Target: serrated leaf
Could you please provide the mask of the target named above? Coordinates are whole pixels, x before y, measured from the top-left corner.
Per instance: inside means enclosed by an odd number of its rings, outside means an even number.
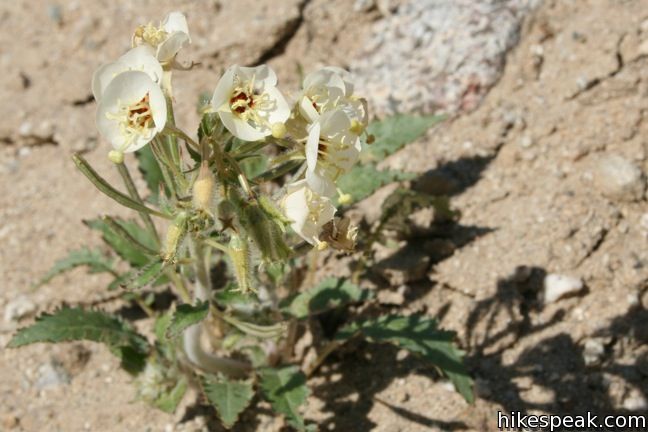
[[[150,192],[152,201],[157,204],[161,185],[165,186],[163,176],[161,169],[153,153],[151,146],[146,146],[135,152],[135,154],[138,161],[138,168],[143,177],[146,182]],[[167,194],[166,186],[164,189]]]
[[[87,340],[106,344],[114,354],[121,358],[123,367],[132,372],[141,371],[142,360],[148,352],[149,346],[145,338],[139,334],[129,325],[116,317],[100,311],[90,311],[79,308],[62,308],[51,314],[43,314],[37,318],[35,323],[19,330],[10,341],[7,347],[12,348],[39,342],[60,342],[78,340]]]
[[[101,219],[85,220],[84,222],[87,226],[102,233],[102,238],[118,255],[133,266],[139,268],[148,264],[151,260],[150,256],[142,252],[139,248],[135,247],[126,239],[121,236],[110,227],[108,223]],[[147,248],[155,250],[156,246],[155,240],[148,231],[132,220],[122,220],[116,219],[115,222],[136,240]]]
[[[261,380],[260,385],[265,398],[269,401],[275,411],[285,416],[289,424],[298,430],[303,431],[306,427],[303,418],[299,412],[299,408],[307,399],[309,391],[306,385],[306,377],[297,366],[285,366],[276,368],[262,368],[257,371]]]
[[[438,367],[453,383],[458,392],[471,404],[474,399],[472,388],[472,381],[463,363],[463,352],[457,348],[453,342],[456,333],[437,329],[436,320],[420,315],[403,316],[395,315],[388,315],[352,323],[340,329],[334,338],[339,341],[344,341],[359,333],[373,343],[390,343],[420,355]]]
[[[329,309],[335,308],[348,303],[366,301],[373,297],[373,292],[361,288],[347,280],[340,278],[335,278],[331,277],[325,279],[317,286],[290,298],[282,308],[283,311],[299,319],[305,318],[312,314],[319,313]]]
[[[361,200],[369,196],[381,187],[394,182],[414,179],[414,174],[391,170],[378,170],[374,164],[367,164],[365,165],[356,165],[347,173],[339,178],[337,186],[342,191],[351,195],[352,199],[351,203]]]
[[[173,339],[181,335],[184,330],[190,326],[198,323],[207,317],[209,310],[209,302],[200,302],[196,305],[182,304],[177,307],[166,332],[167,338]]]
[[[399,150],[405,145],[414,141],[421,136],[432,126],[443,120],[444,116],[433,115],[421,116],[402,114],[397,114],[379,121],[372,122],[367,128],[367,132],[375,136],[375,141],[373,144],[364,146],[363,150],[369,159],[375,161],[380,161]]]
[[[89,272],[94,273],[106,272],[113,273],[113,260],[108,257],[100,250],[93,250],[86,248],[71,251],[68,256],[57,261],[54,265],[43,277],[37,284],[39,286],[48,282],[56,275],[80,266],[88,266]]]
[[[254,395],[253,385],[251,381],[239,381],[229,380],[222,376],[206,375],[201,378],[203,390],[209,401],[215,408],[224,426],[228,429],[232,427],[237,421],[240,415],[248,406]]]
[[[108,287],[110,288],[118,279],[119,283],[119,286],[131,290],[136,290],[145,287],[158,285],[166,282],[167,278],[163,273],[165,263],[159,258],[155,258],[145,265],[138,269],[133,270],[121,276]]]

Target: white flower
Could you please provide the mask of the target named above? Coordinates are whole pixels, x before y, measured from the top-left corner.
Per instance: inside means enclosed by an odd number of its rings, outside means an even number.
[[[139,71],[127,71],[116,76],[104,90],[97,108],[96,121],[98,130],[118,152],[132,152],[141,148],[151,141],[156,134],[163,130],[166,122],[167,112],[166,100],[160,88],[146,73]]]
[[[320,195],[311,190],[305,180],[301,180],[287,186],[287,192],[281,203],[285,215],[291,222],[291,226],[292,230],[309,243],[313,245],[320,245],[319,235],[324,225],[333,220],[336,209],[328,198]]]
[[[290,114],[289,105],[276,87],[277,78],[274,72],[266,65],[255,67],[243,67],[234,65],[227,70],[216,86],[211,102],[211,108],[218,113],[221,120],[225,126],[234,136],[247,141],[256,141],[272,134],[273,125],[286,122]]]
[[[118,59],[116,62],[105,65],[96,70],[92,79],[92,90],[95,100],[99,101],[105,89],[116,76],[123,72],[130,71],[141,71],[147,74],[154,82],[159,83],[162,77],[163,72],[162,67],[156,58],[154,50],[149,45],[142,45],[132,49]]]
[[[133,36],[133,46],[147,44],[155,49],[157,59],[161,62],[168,62],[172,60],[180,50],[187,44],[191,43],[191,40],[185,16],[180,12],[170,12],[157,28],[151,23],[138,27]]]
[[[307,167],[306,172],[306,179],[310,187],[319,194],[330,197],[335,195],[337,189],[335,183],[340,176],[348,171],[358,159],[361,150],[359,136],[352,131],[352,122],[348,115],[342,110],[324,112],[310,128],[305,150]]]
[[[364,127],[367,125],[368,115],[365,100],[357,97],[353,94],[353,85],[351,79],[351,74],[343,69],[335,67],[326,67],[305,76],[302,86],[303,90],[298,101],[300,114],[310,123],[315,122],[322,113],[338,109],[344,110],[352,121],[354,120]]]

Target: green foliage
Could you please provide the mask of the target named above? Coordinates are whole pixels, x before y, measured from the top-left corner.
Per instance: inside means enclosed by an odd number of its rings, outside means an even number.
[[[373,144],[364,146],[365,158],[372,161],[380,161],[399,150],[405,145],[414,141],[423,135],[429,128],[443,120],[443,116],[435,115],[421,116],[402,114],[397,114],[379,121],[375,121],[370,124],[367,129],[368,133],[374,135],[375,141]]]
[[[133,270],[120,276],[111,286],[115,283],[119,284],[118,286],[129,289],[134,290],[153,285],[165,283],[167,279],[162,275],[164,267],[164,264],[160,258],[155,258],[141,268]]]
[[[178,376],[175,385],[161,392],[157,398],[153,401],[153,405],[164,412],[173,413],[184,396],[188,387],[188,382],[185,376]]]
[[[106,344],[114,354],[121,358],[123,367],[132,372],[139,371],[149,350],[149,346],[145,338],[138,333],[130,326],[117,317],[98,311],[90,311],[79,308],[61,308],[53,314],[41,314],[33,325],[20,329],[9,342],[8,347],[12,348],[39,342],[60,342],[78,340],[85,340],[99,342]]]
[[[102,238],[118,255],[132,266],[138,268],[144,267],[150,262],[151,256],[143,252],[141,248],[133,245],[131,238],[150,250],[156,250],[156,244],[155,240],[149,232],[133,220],[114,220],[115,223],[127,233],[130,238],[128,238],[115,229],[105,219],[101,218],[84,221],[87,226],[102,233]]]
[[[64,272],[80,266],[87,266],[90,273],[102,273],[100,272],[114,273],[113,266],[113,260],[107,256],[100,250],[93,250],[86,248],[82,248],[70,252],[67,257],[59,260],[53,266],[36,285],[40,286],[48,282],[57,275]]]
[[[183,331],[190,326],[198,323],[207,317],[209,310],[209,302],[200,302],[196,305],[184,304],[177,306],[176,310],[166,331],[166,337],[172,339],[180,336]]]
[[[151,149],[151,146],[146,146],[135,152],[138,162],[138,168],[143,177],[146,182],[151,195],[152,202],[157,203],[161,185],[165,186],[162,171]],[[164,188],[166,194],[168,195],[168,189]]]
[[[362,335],[371,342],[382,343],[387,342],[408,350],[421,356],[435,365],[452,381],[456,389],[469,403],[473,403],[472,381],[463,363],[463,352],[455,347],[453,343],[455,332],[438,330],[436,320],[420,315],[403,316],[395,315],[389,315],[376,318],[368,319],[352,323],[339,330],[335,338],[340,341],[344,341],[357,334]]]
[[[366,301],[373,298],[373,294],[370,290],[363,289],[345,279],[329,277],[324,280],[317,286],[290,298],[284,303],[283,311],[299,319],[307,318],[308,316],[341,306],[348,303]]]
[[[260,385],[264,396],[270,403],[275,411],[285,416],[289,424],[298,430],[302,431],[306,429],[305,423],[299,411],[300,406],[306,401],[309,393],[306,383],[306,376],[295,366],[282,366],[284,367],[272,368],[267,367],[259,369]]]
[[[375,164],[370,163],[365,165],[356,165],[346,174],[340,177],[338,181],[338,186],[342,191],[351,195],[352,199],[351,203],[359,201],[371,195],[380,188],[388,184],[398,181],[410,180],[416,177],[412,174],[393,170],[378,170]]]
[[[209,401],[215,408],[224,426],[229,429],[236,423],[240,415],[247,407],[251,401],[254,395],[253,385],[251,381],[240,381],[230,380],[222,376],[208,375],[204,375],[201,380],[203,390]]]
[[[252,179],[262,174],[268,169],[269,159],[266,155],[262,154],[255,154],[253,157],[249,157],[243,160],[241,160],[239,164],[245,174],[247,178]]]

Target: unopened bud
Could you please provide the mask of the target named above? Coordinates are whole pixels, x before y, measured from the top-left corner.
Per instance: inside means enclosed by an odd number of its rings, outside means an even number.
[[[228,249],[229,251],[229,258],[231,259],[235,275],[238,285],[238,290],[244,293],[251,291],[255,291],[250,282],[251,276],[251,260],[249,248],[247,241],[235,234],[231,237]]]
[[[108,153],[108,156],[109,160],[115,164],[122,164],[124,160],[124,156],[123,152],[117,150],[113,150]]]
[[[185,232],[185,226],[187,215],[185,212],[181,212],[175,219],[168,229],[167,232],[162,253],[162,258],[166,261],[173,261],[175,257],[178,246]]]
[[[281,139],[285,137],[287,132],[286,126],[282,123],[273,123],[271,127],[271,132],[273,137],[277,139]]]
[[[200,169],[199,175],[193,186],[192,191],[193,204],[195,209],[204,211],[209,213],[212,202],[215,181],[213,175],[209,169],[208,164],[209,163],[203,162]]]

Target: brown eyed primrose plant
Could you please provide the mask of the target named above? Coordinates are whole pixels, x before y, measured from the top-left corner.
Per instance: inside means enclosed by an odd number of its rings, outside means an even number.
[[[138,214],[139,221],[107,216],[84,222],[99,233],[111,250],[82,248],[59,260],[41,283],[80,265],[113,276],[108,290],[116,290],[124,301],[136,303],[151,319],[153,330],[148,338],[119,316],[101,310],[66,306],[38,317],[32,325],[18,330],[9,344],[10,348],[38,342],[91,341],[104,343],[121,361],[121,366],[134,377],[137,397],[164,411],[174,412],[190,385],[200,389],[226,428],[232,427],[257,393],[295,430],[317,430],[317,425],[301,416],[308,394],[307,380],[333,351],[355,337],[374,343],[390,343],[428,360],[471,403],[473,387],[462,361],[463,354],[454,344],[454,333],[438,329],[435,319],[422,315],[385,314],[370,288],[361,288],[367,272],[375,262],[371,245],[385,241],[385,232],[402,226],[403,213],[430,205],[452,220],[453,214],[444,198],[425,196],[400,187],[383,203],[380,221],[357,229],[343,213],[347,207],[387,184],[412,179],[409,173],[377,169],[377,162],[423,134],[439,117],[398,115],[369,124],[366,100],[356,94],[348,71],[329,66],[306,75],[296,98],[289,102],[277,88],[277,75],[267,66],[230,66],[217,83],[210,99],[199,107],[202,118],[195,135],[181,130],[174,121],[172,75],[174,71],[189,73],[193,66],[179,63],[177,53],[192,43],[184,14],[172,11],[159,25],[139,25],[132,37],[132,48],[118,59],[97,69],[92,80],[92,91],[97,102],[96,125],[102,137],[114,148],[108,154],[123,180],[125,193],[106,181],[78,153],[72,157],[75,165],[101,192]],[[325,278],[319,285],[312,282],[318,254],[334,252],[352,257],[351,278]],[[297,354],[295,343],[314,322],[333,311],[339,319],[331,337],[313,341],[309,358]],[[133,152],[150,191],[144,196],[139,192],[123,159]],[[171,286],[176,301],[167,309],[155,308],[154,296],[164,286]]]

